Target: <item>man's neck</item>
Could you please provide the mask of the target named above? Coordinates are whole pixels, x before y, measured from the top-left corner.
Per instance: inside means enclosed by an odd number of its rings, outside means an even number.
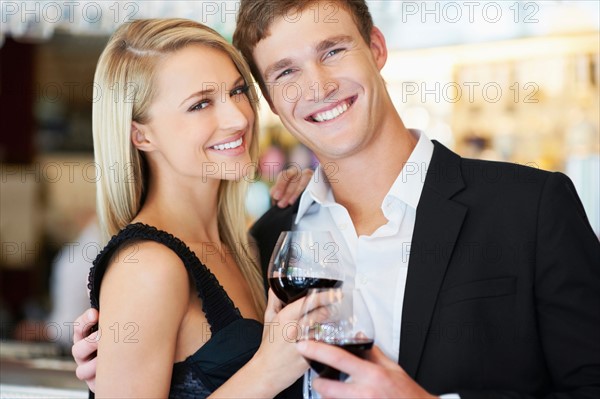
[[[347,209],[355,227],[357,235],[370,235],[379,227],[387,222],[380,207],[384,198],[397,178],[416,145],[417,140],[401,123],[395,131],[391,131],[378,137],[373,144],[350,157],[329,161],[324,169],[330,184],[335,200]]]

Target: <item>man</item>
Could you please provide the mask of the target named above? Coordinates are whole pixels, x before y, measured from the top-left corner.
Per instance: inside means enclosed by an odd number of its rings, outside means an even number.
[[[316,379],[313,387],[326,397],[379,397],[412,398],[446,394],[462,398],[544,397],[581,398],[600,397],[600,244],[593,233],[570,180],[563,175],[507,164],[463,159],[421,133],[406,129],[388,94],[380,72],[386,62],[387,50],[383,34],[373,26],[365,1],[268,1],[242,0],[234,42],[246,57],[271,107],[289,131],[315,152],[322,165],[296,205],[283,210],[272,209],[251,229],[260,246],[262,264],[265,268],[278,234],[285,229],[331,229],[340,246],[340,259],[347,267],[345,284],[360,287],[376,324],[376,345],[368,360],[359,359],[339,349],[316,343],[300,343],[298,348],[305,356],[333,365],[351,376],[350,384]]]
[[[424,397],[428,394],[458,393],[462,398],[535,396],[600,397],[600,248],[571,183],[565,176],[507,164],[462,159],[439,144],[405,128],[390,99],[379,71],[385,64],[387,51],[382,33],[373,26],[364,1],[288,1],[266,2],[242,1],[234,43],[246,57],[274,112],[278,114],[288,130],[315,152],[322,166],[295,207],[269,212],[251,230],[260,243],[264,267],[279,229],[332,229],[341,245],[342,262],[349,264],[347,281],[360,287],[375,320],[377,343],[390,360],[374,349],[375,364],[358,359],[338,349],[312,343],[301,349],[303,354],[338,367],[352,376],[352,384],[315,380],[315,387],[327,397]]]

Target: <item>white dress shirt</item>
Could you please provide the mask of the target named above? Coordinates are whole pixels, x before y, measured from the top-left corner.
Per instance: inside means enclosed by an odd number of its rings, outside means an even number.
[[[324,177],[323,169],[317,168],[314,176],[301,197],[295,224],[295,230],[330,230],[340,247],[338,255],[345,273],[344,288],[356,288],[360,289],[372,317],[375,328],[375,342],[390,359],[398,361],[402,310],[407,273],[410,247],[415,222],[416,210],[423,187],[425,175],[433,153],[433,144],[422,132],[410,130],[417,137],[418,141],[406,164],[384,198],[381,209],[388,222],[370,235],[357,236],[353,223],[346,208],[335,202],[331,188]]]
[[[398,362],[402,311],[412,237],[415,224],[416,211],[423,188],[428,167],[432,157],[434,146],[424,133],[414,130],[409,131],[419,140],[408,160],[382,202],[381,208],[387,222],[370,235],[357,236],[353,223],[346,208],[335,202],[331,187],[327,182],[321,168],[317,168],[313,177],[300,199],[299,207],[294,227],[295,230],[327,230],[331,231],[340,248],[338,256],[344,270],[344,289],[359,288],[372,317],[375,328],[375,342],[390,359]],[[453,398],[459,396],[447,396]]]

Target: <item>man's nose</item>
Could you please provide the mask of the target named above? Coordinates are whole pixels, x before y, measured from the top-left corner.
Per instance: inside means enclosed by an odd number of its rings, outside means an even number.
[[[304,82],[302,88],[303,91],[302,96],[305,101],[321,102],[333,96],[338,91],[339,85],[327,68],[322,66],[315,66],[308,69],[305,72]]]

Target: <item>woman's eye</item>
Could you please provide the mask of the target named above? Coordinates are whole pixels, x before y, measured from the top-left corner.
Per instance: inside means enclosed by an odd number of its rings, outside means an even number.
[[[201,110],[205,108],[209,105],[209,101],[207,100],[203,100],[196,104],[191,107],[190,107],[189,111],[194,111]]]
[[[249,88],[249,86],[247,85],[243,85],[233,89],[230,93],[231,96],[233,96],[245,94],[248,92]]]

